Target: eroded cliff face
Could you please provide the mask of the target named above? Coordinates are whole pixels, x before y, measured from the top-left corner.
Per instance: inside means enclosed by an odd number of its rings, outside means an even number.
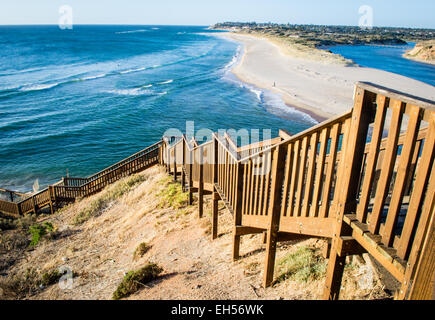
[[[407,58],[415,60],[422,62],[433,64],[435,64],[435,40],[428,40],[430,41],[425,41],[417,43],[415,47],[404,55]]]

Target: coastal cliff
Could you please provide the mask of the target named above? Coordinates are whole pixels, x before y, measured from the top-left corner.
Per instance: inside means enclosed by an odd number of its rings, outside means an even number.
[[[435,40],[430,40],[428,41],[423,41],[416,44],[414,48],[403,55],[406,58],[418,61],[435,65]]]
[[[44,299],[48,300],[79,299],[110,299],[125,275],[131,270],[138,270],[145,265],[156,264],[163,269],[158,278],[147,285],[141,285],[138,292],[132,292],[128,299],[188,299],[192,300],[209,299],[321,299],[326,267],[326,262],[321,254],[326,242],[315,239],[281,242],[277,247],[278,261],[276,271],[277,282],[271,287],[266,289],[261,286],[261,271],[265,256],[264,246],[258,251],[258,247],[262,242],[262,234],[254,235],[243,240],[243,252],[245,258],[235,263],[231,260],[231,250],[233,221],[230,213],[224,208],[223,204],[219,206],[220,235],[217,240],[211,241],[210,214],[212,207],[212,199],[205,197],[204,216],[198,220],[196,202],[193,206],[187,204],[187,194],[182,192],[180,184],[174,182],[162,168],[154,167],[139,174],[120,180],[99,193],[76,202],[58,211],[53,215],[28,216],[6,228],[6,221],[0,221],[1,234],[0,251],[0,299]],[[344,287],[341,294],[343,299],[384,299],[390,297],[378,275],[379,270],[368,262],[354,258],[345,270]],[[55,271],[66,265],[73,275],[72,290],[65,290],[56,284],[58,277]],[[36,225],[53,227],[32,246],[28,246],[30,239],[28,228]],[[373,280],[368,288],[360,288],[361,277]],[[306,266],[307,259],[312,262]]]

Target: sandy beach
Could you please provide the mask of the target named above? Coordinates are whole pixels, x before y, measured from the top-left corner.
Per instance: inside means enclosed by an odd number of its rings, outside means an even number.
[[[435,87],[413,79],[381,70],[356,66],[337,59],[318,60],[318,53],[311,56],[309,52],[303,57],[299,54],[292,54],[291,50],[260,36],[245,35],[232,33],[219,34],[236,42],[243,44],[243,55],[238,63],[233,67],[232,72],[241,80],[263,89],[270,90],[281,95],[286,104],[295,107],[315,116],[318,121],[347,112],[353,105],[354,84],[359,81],[365,81],[370,82],[416,96],[435,101]]]

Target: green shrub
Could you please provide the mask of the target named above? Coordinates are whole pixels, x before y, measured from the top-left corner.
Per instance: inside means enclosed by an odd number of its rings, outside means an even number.
[[[152,247],[147,244],[148,243],[143,242],[136,248],[133,254],[134,259],[136,259],[141,257]]]
[[[278,276],[276,282],[280,282],[287,279],[294,280],[301,282],[306,282],[320,279],[326,274],[326,264],[322,256],[315,255],[315,250],[306,246],[302,246],[295,252],[287,255],[278,261]]]
[[[130,271],[124,276],[123,280],[116,290],[113,294],[113,299],[116,300],[126,297],[134,293],[147,283],[157,278],[159,274],[164,270],[156,264],[151,263],[136,271]]]
[[[30,243],[30,246],[35,246],[39,243],[41,238],[46,235],[54,231],[54,229],[53,225],[49,222],[45,222],[41,225],[37,224],[30,226],[29,231],[29,232],[32,236],[32,239]]]
[[[58,269],[53,269],[53,270],[43,273],[40,282],[40,284],[46,287],[55,283],[59,281],[59,279],[64,275],[57,270]]]
[[[133,187],[142,182],[146,180],[146,176],[137,174],[128,177],[117,182],[107,187],[106,192],[101,195],[92,202],[90,204],[88,207],[82,210],[74,217],[73,224],[75,225],[79,225],[90,219],[90,218],[98,216],[110,203],[118,199],[125,194],[130,191]]]
[[[38,285],[42,285],[43,287],[47,287],[56,283],[58,283],[61,278],[68,273],[68,270],[62,270],[64,271],[60,273],[58,269],[51,269],[50,271],[44,272],[38,281]],[[78,276],[78,273],[72,271],[70,276],[74,277]]]

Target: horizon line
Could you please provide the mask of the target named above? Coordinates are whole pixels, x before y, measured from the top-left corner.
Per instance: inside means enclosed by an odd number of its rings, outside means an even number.
[[[347,27],[358,27],[358,25],[331,24],[312,24],[314,23],[306,24],[279,23],[269,22],[248,22],[230,21],[225,22],[221,22],[213,24],[206,25],[190,24],[149,24],[111,23],[73,23],[73,26],[180,26],[203,27],[209,27],[213,26],[217,24],[229,23],[242,23],[271,24],[275,24],[279,26],[289,25],[298,26],[324,26]],[[373,28],[393,28],[412,29],[431,30],[435,30],[435,27],[421,27],[399,26],[373,26]],[[6,26],[58,26],[58,24],[51,23],[43,23],[13,24],[0,24],[1,27]]]

